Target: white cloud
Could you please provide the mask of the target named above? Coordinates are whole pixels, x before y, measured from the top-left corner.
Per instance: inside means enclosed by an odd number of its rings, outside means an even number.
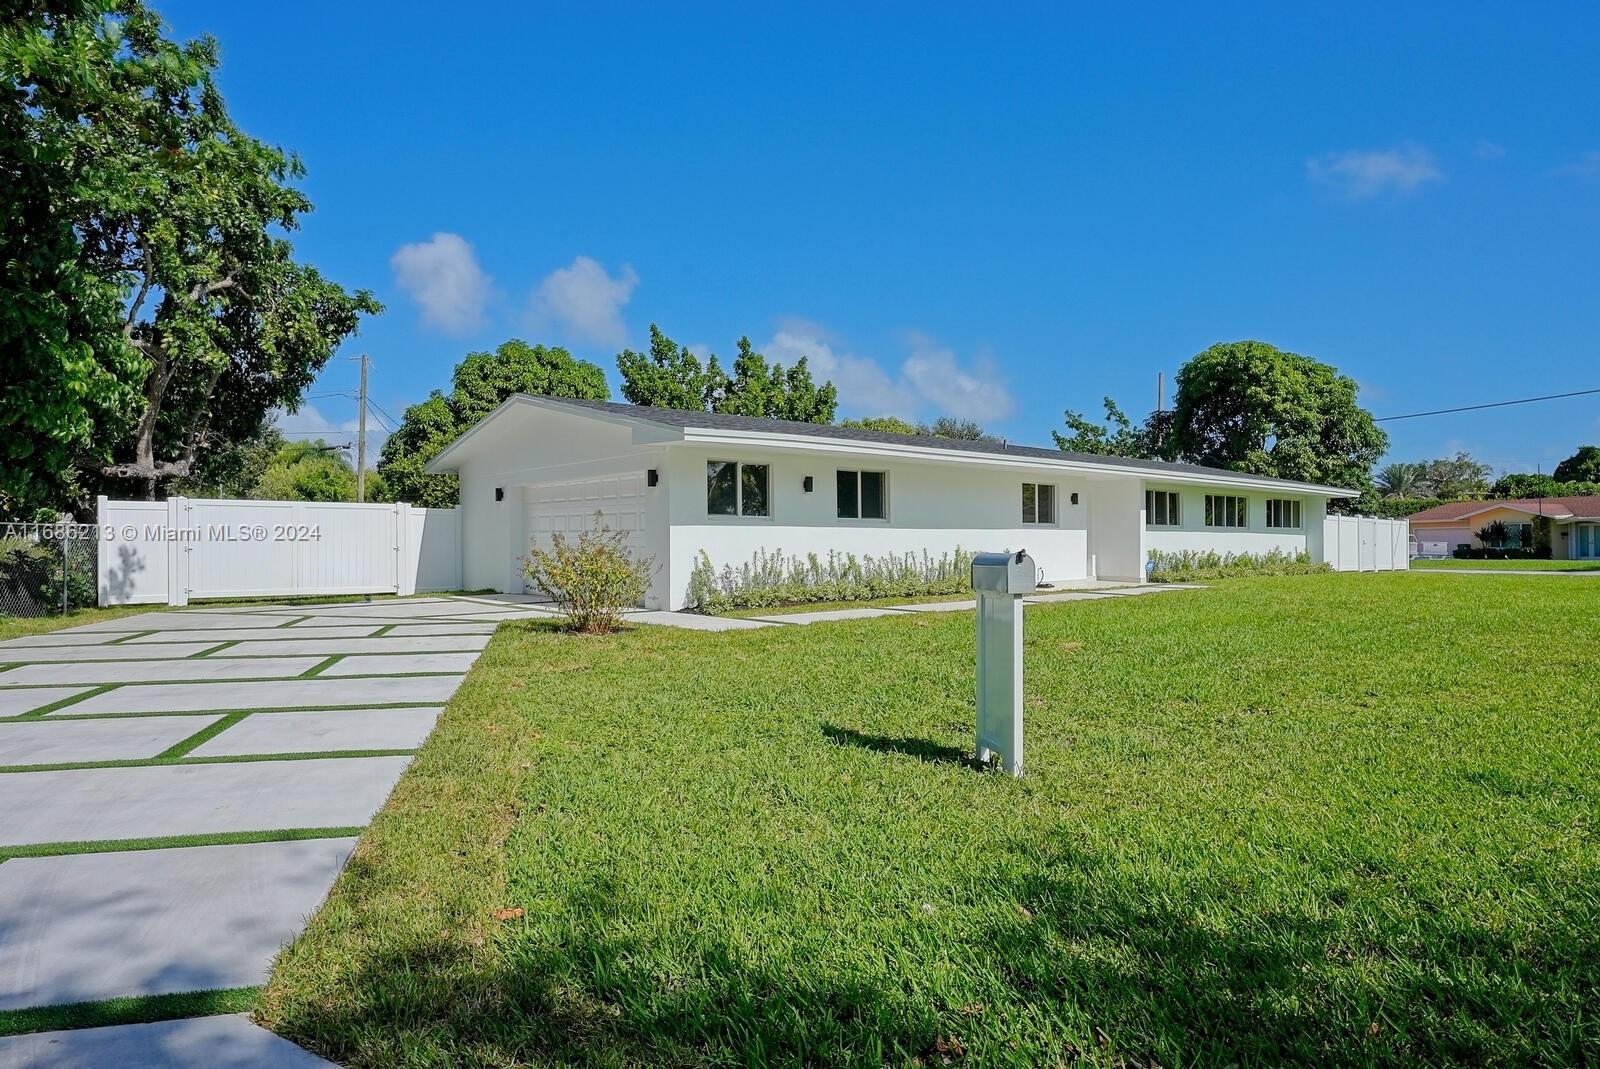
[[[1335,188],[1351,199],[1370,198],[1387,192],[1412,193],[1426,183],[1441,180],[1443,176],[1432,153],[1422,146],[1408,142],[1393,148],[1381,150],[1353,150],[1329,153],[1306,161],[1307,173],[1312,180]]]
[[[441,231],[428,241],[404,245],[391,257],[391,266],[396,282],[421,308],[424,322],[450,333],[465,333],[482,325],[486,307],[493,294],[492,279],[481,269],[471,244],[458,235]]]
[[[1476,157],[1483,160],[1493,160],[1501,158],[1506,154],[1506,149],[1502,146],[1485,138],[1480,138],[1476,143],[1473,150]]]
[[[902,365],[902,373],[919,395],[930,401],[943,413],[984,422],[1006,418],[1014,410],[1014,401],[999,374],[997,365],[990,354],[981,351],[970,371],[961,367],[953,351],[940,345],[932,337],[908,331],[907,338],[913,353]]]
[[[619,344],[626,340],[626,329],[621,318],[621,309],[629,300],[639,281],[638,275],[631,266],[624,264],[619,275],[613,279],[595,259],[580,255],[568,266],[553,271],[540,282],[533,297],[533,312],[539,320],[556,320],[577,338],[599,344]]]
[[[1554,177],[1587,178],[1600,177],[1600,151],[1589,151],[1574,162],[1550,169],[1547,174]]]
[[[816,380],[831,380],[838,387],[841,404],[853,412],[867,416],[890,415],[906,418],[946,415],[982,422],[1006,418],[1015,404],[991,357],[981,354],[970,369],[963,367],[952,350],[921,333],[907,332],[904,337],[910,353],[893,374],[877,360],[847,351],[838,337],[815,323],[793,318],[781,321],[774,336],[760,350],[770,358],[790,365],[801,356],[807,357]]]

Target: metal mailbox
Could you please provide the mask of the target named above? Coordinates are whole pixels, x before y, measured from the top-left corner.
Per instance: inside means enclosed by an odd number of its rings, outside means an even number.
[[[1023,550],[1012,553],[979,553],[974,556],[972,566],[972,586],[975,591],[1008,594],[1027,594],[1037,591],[1038,569],[1032,557]]]
[[[1033,559],[1024,550],[1013,553],[979,553],[972,559],[972,584],[977,596],[977,720],[976,743],[978,761],[988,763],[998,752],[1012,776],[1021,776],[1023,758],[1023,595],[1036,591],[1039,571]]]

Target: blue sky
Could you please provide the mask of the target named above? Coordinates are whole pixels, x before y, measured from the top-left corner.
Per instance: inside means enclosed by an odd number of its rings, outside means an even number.
[[[343,350],[372,354],[372,397],[392,416],[447,382],[460,356],[514,336],[567,347],[614,373],[616,350],[642,347],[652,320],[677,339],[727,356],[743,332],[772,357],[806,352],[841,385],[841,414],[966,415],[1015,440],[1045,444],[1066,406],[1097,413],[1106,393],[1139,415],[1154,406],[1155,381],[1212,342],[1254,337],[1331,362],[1363,384],[1363,400],[1378,416],[1600,386],[1600,9],[1585,5],[1345,4],[1306,14],[1277,5],[1156,5],[1116,13],[1046,5],[593,5],[361,3],[156,1],[179,35],[214,34],[222,45],[221,87],[246,130],[300,154],[316,209],[296,239],[301,254],[341,283],[373,289],[389,308]],[[1600,396],[1388,425],[1396,459],[1425,458],[1463,447],[1502,469],[1545,469],[1600,433]],[[344,426],[354,418],[355,364],[337,361],[285,428]]]

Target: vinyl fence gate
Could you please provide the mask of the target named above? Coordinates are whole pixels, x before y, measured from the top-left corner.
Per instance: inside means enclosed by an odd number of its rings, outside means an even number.
[[[107,500],[99,500],[99,604],[163,603],[183,606],[193,599],[389,593],[405,595],[421,591],[461,588],[461,546],[458,511],[451,509],[419,509],[409,505],[173,498],[157,502]]]

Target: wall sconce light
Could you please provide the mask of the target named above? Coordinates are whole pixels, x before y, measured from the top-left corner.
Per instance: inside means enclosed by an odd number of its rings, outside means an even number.
[[[504,487],[496,487],[494,494],[496,503],[504,500]]]
[[[657,469],[652,468],[647,470],[647,486],[652,487],[656,487],[659,482],[659,473]]]
[[[1070,498],[1071,505],[1075,505],[1079,504],[1079,494],[1076,492],[1072,492]]]
[[[808,475],[803,478],[803,488],[804,492],[809,493],[813,492],[814,482],[813,477]]]

